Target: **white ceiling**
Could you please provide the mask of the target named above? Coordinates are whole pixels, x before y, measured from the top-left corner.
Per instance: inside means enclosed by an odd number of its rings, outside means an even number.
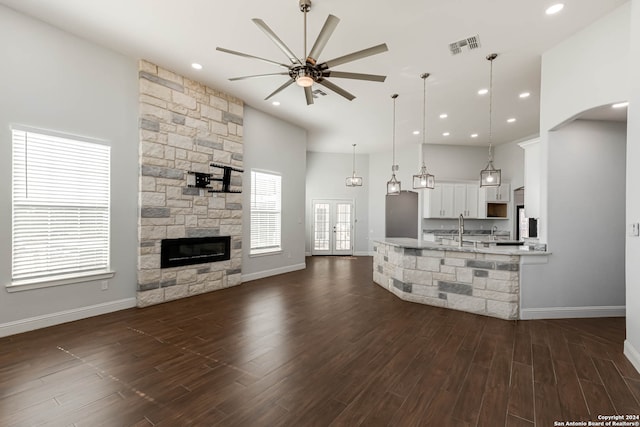
[[[625,0],[564,0],[565,8],[558,15],[548,16],[543,12],[555,0],[442,0],[401,0],[372,2],[368,0],[315,0],[308,16],[308,46],[312,44],[329,13],[342,19],[319,59],[323,61],[382,43],[388,44],[388,52],[339,66],[334,70],[388,75],[384,83],[339,79],[331,80],[357,97],[351,102],[320,86],[328,94],[307,107],[302,89],[293,84],[268,102],[263,99],[287,80],[286,76],[277,76],[231,82],[227,78],[282,71],[274,65],[215,51],[218,46],[286,63],[287,58],[250,19],[262,18],[293,52],[303,57],[303,16],[298,7],[298,0],[246,0],[237,2],[217,0],[0,0],[2,4],[133,57],[146,59],[243,99],[248,105],[306,128],[309,132],[309,151],[350,152],[352,143],[358,143],[358,152],[372,152],[390,149],[393,132],[391,94],[398,92],[396,141],[398,145],[421,143],[422,135],[413,135],[413,131],[422,129],[423,84],[420,73],[431,73],[427,83],[427,142],[437,144],[483,145],[488,144],[489,96],[478,96],[477,91],[489,83],[489,63],[485,58],[491,51],[500,54],[494,63],[493,144],[499,144],[538,134],[539,113],[540,64],[542,53],[622,4]],[[452,56],[448,49],[448,43],[477,34],[482,42],[479,49]],[[189,66],[193,61],[202,64],[204,70],[196,71]],[[528,100],[517,97],[523,91],[532,93]],[[516,123],[506,123],[508,117],[516,117]],[[279,107],[272,106],[271,100],[281,101]],[[439,119],[440,113],[448,113],[448,119]],[[471,133],[479,133],[479,138],[470,138]],[[441,136],[446,130],[452,134],[447,137]]]

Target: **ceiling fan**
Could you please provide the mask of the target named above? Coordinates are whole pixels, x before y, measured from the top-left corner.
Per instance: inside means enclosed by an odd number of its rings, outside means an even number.
[[[311,0],[299,0],[300,11],[304,13],[304,48],[306,59],[302,60],[296,56],[274,32],[260,19],[251,19],[287,57],[291,61],[290,65],[228,49],[217,46],[216,50],[235,55],[255,59],[282,67],[288,70],[281,72],[230,78],[231,81],[278,75],[288,75],[289,79],[264,99],[267,100],[294,83],[304,88],[307,105],[313,104],[313,94],[311,88],[314,83],[321,85],[351,101],[356,97],[328,80],[328,77],[383,82],[387,77],[379,75],[334,71],[330,68],[387,51],[388,47],[385,43],[348,54],[331,60],[319,63],[318,59],[340,20],[335,16],[329,14],[312,48],[307,55],[307,14],[311,8]]]

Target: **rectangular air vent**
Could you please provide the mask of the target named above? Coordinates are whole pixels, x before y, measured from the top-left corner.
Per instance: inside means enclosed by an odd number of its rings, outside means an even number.
[[[469,51],[480,47],[479,35],[475,35],[449,44],[449,49],[452,55],[456,55],[462,53],[462,49],[466,47]]]
[[[318,98],[321,96],[325,96],[328,94],[319,89],[317,89],[312,91],[313,98]]]

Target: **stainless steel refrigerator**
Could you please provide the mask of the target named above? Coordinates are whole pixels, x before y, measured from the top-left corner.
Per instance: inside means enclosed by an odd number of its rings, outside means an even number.
[[[385,231],[385,237],[405,237],[418,239],[419,233],[419,198],[417,192],[409,191],[402,191],[397,195],[387,195],[385,203],[385,220],[386,224]]]

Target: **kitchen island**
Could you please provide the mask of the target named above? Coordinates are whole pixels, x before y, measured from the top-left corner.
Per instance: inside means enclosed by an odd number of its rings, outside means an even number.
[[[524,250],[519,246],[501,246],[467,245],[461,247],[457,245],[446,245],[406,238],[388,238],[374,241],[374,282],[393,293],[403,300],[480,314],[508,320],[520,319],[520,294],[522,279],[522,266],[531,263],[545,262],[549,252],[534,250]]]

